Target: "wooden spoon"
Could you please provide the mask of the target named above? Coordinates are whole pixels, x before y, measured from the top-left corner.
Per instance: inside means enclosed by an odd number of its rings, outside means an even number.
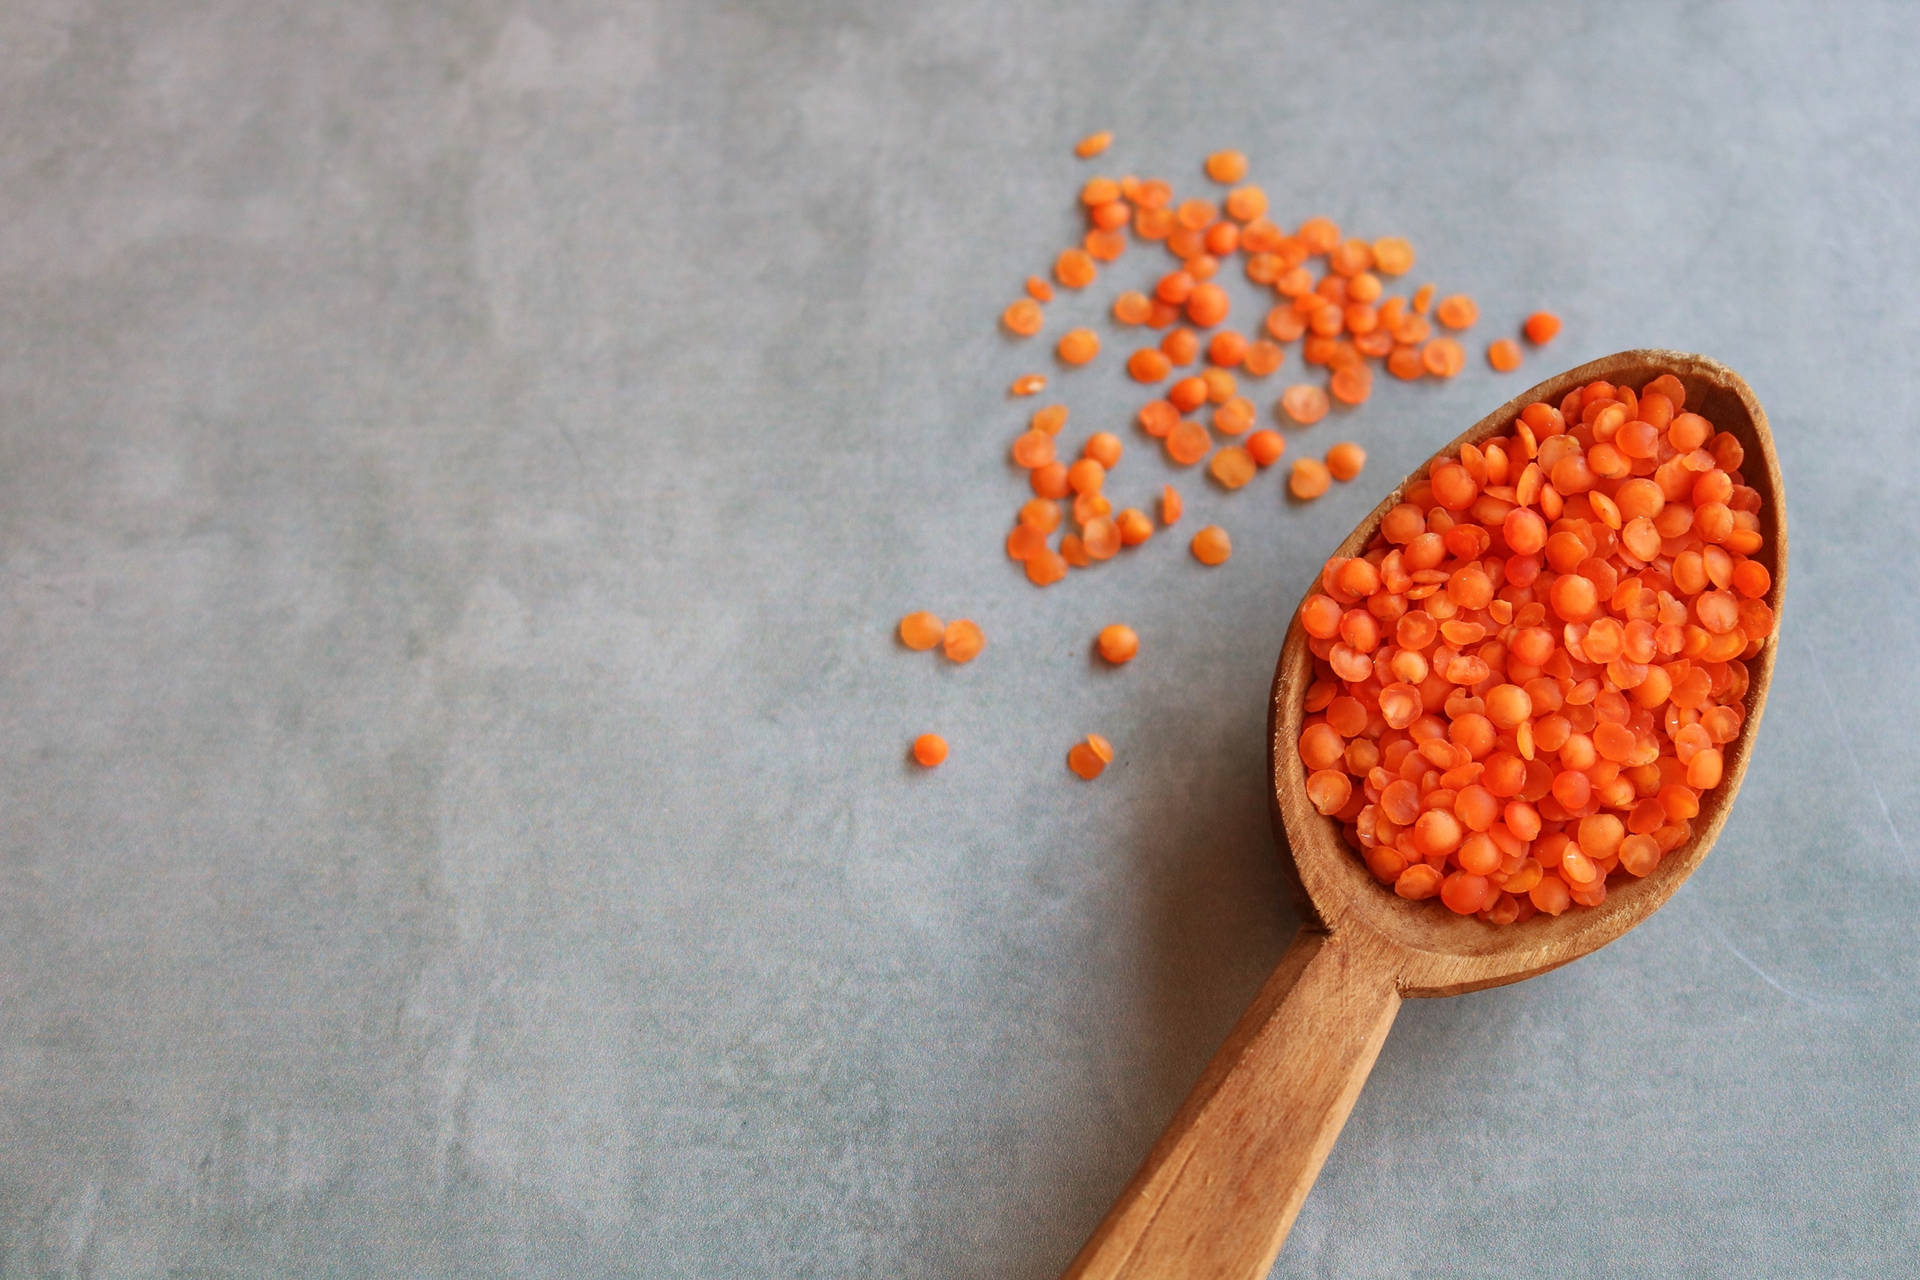
[[[1598,379],[1640,387],[1659,374],[1673,374],[1686,386],[1686,407],[1738,438],[1745,450],[1742,475],[1762,495],[1760,561],[1771,571],[1775,632],[1748,665],[1750,680],[1743,731],[1726,749],[1723,781],[1703,796],[1691,840],[1668,853],[1647,878],[1611,883],[1604,904],[1497,928],[1450,912],[1435,901],[1407,902],[1378,884],[1345,841],[1337,822],[1320,814],[1305,795],[1306,772],[1296,750],[1312,668],[1307,637],[1295,615],[1278,664],[1268,720],[1274,809],[1308,920],[1125,1190],[1065,1273],[1071,1277],[1215,1277],[1239,1280],[1266,1276],[1376,1057],[1403,998],[1451,995],[1516,981],[1563,965],[1623,935],[1666,901],[1709,852],[1740,787],[1772,675],[1788,556],[1782,480],[1764,412],[1745,381],[1723,365],[1700,356],[1664,350],[1636,350],[1609,356],[1551,378],[1503,405],[1445,447],[1444,454],[1505,432],[1523,406],[1541,400],[1557,405],[1569,390]],[[1423,466],[1386,497],[1335,552],[1358,556]]]

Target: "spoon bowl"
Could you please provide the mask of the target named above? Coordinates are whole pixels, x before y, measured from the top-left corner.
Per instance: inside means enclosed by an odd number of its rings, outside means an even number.
[[[1539,400],[1557,405],[1565,393],[1599,379],[1638,388],[1661,374],[1673,374],[1687,389],[1686,407],[1736,437],[1746,451],[1743,478],[1761,494],[1762,549],[1754,556],[1773,576],[1766,602],[1775,612],[1775,633],[1748,664],[1750,680],[1743,732],[1727,747],[1722,782],[1703,796],[1691,839],[1665,856],[1650,876],[1612,885],[1603,904],[1496,928],[1423,902],[1408,902],[1381,887],[1346,842],[1336,821],[1319,813],[1305,794],[1306,771],[1297,751],[1312,660],[1296,611],[1275,674],[1269,716],[1274,819],[1290,850],[1289,864],[1309,916],[1325,931],[1347,926],[1369,930],[1389,940],[1401,956],[1401,993],[1408,996],[1450,995],[1516,981],[1565,964],[1623,935],[1669,898],[1709,853],[1741,784],[1773,671],[1787,548],[1780,472],[1765,414],[1745,381],[1725,366],[1700,356],[1658,349],[1619,353],[1562,373],[1517,396],[1445,446],[1436,458],[1504,433],[1522,408]],[[1430,468],[1431,460],[1401,482],[1331,554],[1357,557],[1368,547],[1386,514]]]
[[[1616,354],[1564,372],[1515,397],[1439,450],[1434,459],[1457,455],[1460,446],[1504,434],[1522,408],[1538,400],[1556,405],[1568,392],[1598,379],[1638,387],[1665,373],[1686,387],[1686,407],[1737,438],[1745,451],[1741,475],[1761,495],[1759,560],[1770,572],[1774,631],[1748,665],[1746,716],[1738,736],[1726,746],[1722,780],[1702,795],[1691,838],[1668,853],[1647,877],[1610,885],[1603,904],[1498,927],[1449,911],[1434,901],[1406,901],[1376,881],[1344,838],[1340,824],[1310,803],[1298,750],[1313,662],[1296,611],[1276,669],[1268,713],[1272,812],[1307,922],[1118,1200],[1066,1272],[1069,1277],[1181,1276],[1249,1279],[1265,1276],[1364,1082],[1403,998],[1451,995],[1517,981],[1567,963],[1623,935],[1665,902],[1711,850],[1742,782],[1771,680],[1787,566],[1783,484],[1765,413],[1746,382],[1725,366],[1699,355],[1647,348]],[[1431,459],[1398,485],[1332,554],[1360,555],[1409,486],[1426,476]]]

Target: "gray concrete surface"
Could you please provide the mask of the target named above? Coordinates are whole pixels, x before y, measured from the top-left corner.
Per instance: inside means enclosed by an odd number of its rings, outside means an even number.
[[[1287,612],[1322,553],[1401,471],[1536,374],[1631,345],[1694,348],[1747,372],[1773,414],[1789,481],[1794,573],[1776,690],[1745,794],[1716,855],[1655,921],[1601,955],[1523,986],[1407,1008],[1274,1273],[1280,1276],[1890,1276],[1920,1247],[1916,546],[1920,548],[1916,13],[1909,5],[1147,5],[111,3],[11,0],[0,21],[0,1276],[1050,1276],[1075,1251],[1293,930],[1262,795],[1262,700]],[[1521,374],[1399,386],[1295,443],[1365,442],[1367,475],[1311,508],[1185,481],[1192,516],[1226,523],[1238,554],[1209,574],[1169,538],[1043,595],[1012,573],[998,546],[1020,486],[1003,455],[1021,414],[1002,388],[1038,359],[995,332],[995,314],[1074,228],[1072,139],[1098,126],[1119,136],[1105,167],[1196,182],[1205,150],[1241,146],[1286,220],[1317,213],[1417,244],[1416,277],[1478,294],[1484,339],[1543,303],[1567,317],[1562,340]],[[896,648],[892,620],[920,606],[983,621],[991,646],[965,669]],[[1060,379],[1079,431],[1122,422],[1129,391],[1115,358]],[[1087,661],[1092,631],[1119,617],[1141,630],[1144,656],[1117,674]],[[1063,751],[1096,729],[1121,753],[1097,786],[1067,777]],[[1129,430],[1122,493],[1155,492],[1167,472]],[[951,763],[924,776],[902,754],[929,727],[952,740]],[[1158,258],[1131,257],[1078,306],[1087,316]]]

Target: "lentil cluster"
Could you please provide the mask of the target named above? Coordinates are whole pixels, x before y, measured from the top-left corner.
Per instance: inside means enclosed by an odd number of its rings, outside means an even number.
[[[1725,748],[1741,733],[1751,660],[1773,635],[1769,571],[1761,561],[1760,493],[1744,481],[1742,444],[1687,407],[1684,384],[1666,374],[1639,388],[1594,381],[1555,404],[1529,404],[1502,435],[1438,460],[1387,514],[1364,556],[1331,558],[1299,612],[1315,662],[1298,749],[1314,806],[1343,823],[1346,837],[1375,877],[1405,899],[1439,898],[1449,910],[1500,925],[1604,901],[1611,876],[1645,877],[1690,836],[1703,794],[1721,783]]]
[[[1270,409],[1283,426],[1307,427],[1370,398],[1376,366],[1401,380],[1454,377],[1466,357],[1458,337],[1480,320],[1475,300],[1425,284],[1400,297],[1387,283],[1414,268],[1415,250],[1404,237],[1353,238],[1327,217],[1310,216],[1289,231],[1272,218],[1265,190],[1247,181],[1248,161],[1240,151],[1223,150],[1204,157],[1204,177],[1221,190],[1183,198],[1162,178],[1094,176],[1083,183],[1078,197],[1088,225],[1078,242],[1057,253],[1048,276],[1032,275],[999,316],[1004,331],[1020,340],[1044,334],[1050,304],[1091,287],[1135,245],[1160,245],[1171,259],[1113,298],[1109,319],[1123,333],[1140,334],[1122,360],[1127,377],[1152,390],[1131,424],[1177,470],[1201,466],[1222,493],[1245,489],[1288,451],[1286,436],[1260,424],[1253,386],[1280,371],[1294,342],[1302,364],[1325,375],[1284,387]],[[1094,430],[1074,449],[1062,447],[1068,406],[1050,402],[1034,410],[1009,451],[1031,489],[1005,539],[1005,551],[1035,586],[1048,587],[1146,542],[1181,519],[1184,503],[1178,489],[1163,483],[1155,501],[1117,508],[1107,486],[1128,448],[1114,431]],[[1298,457],[1289,468],[1285,492],[1306,503],[1362,473],[1367,452],[1354,442],[1339,442],[1321,457]],[[902,618],[899,636],[910,649],[940,648],[954,661],[967,662],[984,647],[984,635],[971,621],[947,624],[928,612]],[[1093,365],[1104,354],[1101,334],[1078,323],[1050,343],[1054,359],[1066,371]],[[1237,325],[1221,273],[1236,262],[1263,297],[1263,313]],[[1234,550],[1228,530],[1210,522],[1194,532],[1187,550],[1205,568],[1225,565]],[[1105,739],[1092,735],[1072,747],[1068,766],[1083,779],[1095,777],[1113,756]],[[1117,623],[1102,633],[1095,647],[1109,664],[1125,663],[1138,651],[1138,636]],[[1521,364],[1520,346],[1503,337],[1488,346],[1488,364],[1504,373]],[[1540,346],[1555,337],[1561,322],[1539,311],[1523,324],[1527,341]],[[1048,375],[1033,371],[1013,379],[1010,395],[1030,398],[1048,389]],[[1106,153],[1114,137],[1101,131],[1081,139],[1073,151],[1083,160]],[[946,746],[933,751],[925,736],[912,756],[928,768],[945,761]]]
[[[1059,252],[1049,280],[1034,275],[1000,317],[1007,332],[1022,339],[1042,334],[1056,287],[1084,291],[1135,242],[1159,243],[1173,259],[1171,268],[1114,298],[1110,316],[1121,328],[1161,331],[1124,357],[1130,378],[1157,391],[1139,410],[1135,424],[1177,469],[1201,464],[1222,490],[1239,490],[1283,456],[1288,443],[1278,431],[1262,427],[1249,383],[1277,373],[1297,340],[1303,365],[1326,370],[1325,383],[1300,381],[1285,388],[1272,405],[1280,421],[1305,427],[1321,421],[1335,403],[1355,407],[1371,396],[1375,364],[1401,380],[1456,376],[1466,364],[1458,334],[1478,323],[1478,305],[1465,293],[1439,297],[1429,283],[1404,296],[1389,295],[1386,281],[1412,270],[1416,253],[1403,237],[1353,238],[1326,217],[1308,217],[1290,232],[1271,219],[1265,190],[1245,181],[1248,160],[1236,150],[1208,155],[1203,170],[1225,195],[1179,198],[1168,182],[1134,176],[1089,178],[1079,194],[1089,224],[1079,244]],[[1125,450],[1119,438],[1103,430],[1086,439],[1076,459],[1057,448],[1067,409],[1054,403],[1038,410],[1012,446],[1012,459],[1027,472],[1034,498],[1022,507],[1005,547],[1035,585],[1045,587],[1152,537],[1157,526],[1141,506],[1116,510],[1104,487]],[[1303,456],[1291,466],[1287,491],[1306,502],[1359,473],[1365,451],[1343,442],[1324,461]],[[1249,332],[1228,326],[1233,305],[1218,275],[1238,257],[1248,279],[1274,299]],[[1090,364],[1102,353],[1102,340],[1091,328],[1073,327],[1056,339],[1054,357],[1069,369]],[[1226,536],[1210,525],[1189,546],[1202,564],[1219,564],[1227,554]],[[1490,366],[1507,373],[1521,364],[1520,346],[1502,337],[1487,348]],[[1552,340],[1560,321],[1541,311],[1526,320],[1523,331],[1535,345]],[[1113,140],[1103,132],[1084,139],[1074,150],[1082,159],[1102,154]],[[1048,386],[1044,374],[1016,378],[1013,395],[1036,395]],[[1167,503],[1179,509],[1169,485]]]

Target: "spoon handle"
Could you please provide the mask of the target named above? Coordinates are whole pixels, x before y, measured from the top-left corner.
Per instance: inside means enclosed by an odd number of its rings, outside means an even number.
[[[1258,1280],[1265,1277],[1364,1083],[1400,1005],[1394,955],[1370,933],[1302,930],[1228,1037],[1114,1206],[1066,1271],[1067,1280],[1178,1276],[1224,1280]]]

